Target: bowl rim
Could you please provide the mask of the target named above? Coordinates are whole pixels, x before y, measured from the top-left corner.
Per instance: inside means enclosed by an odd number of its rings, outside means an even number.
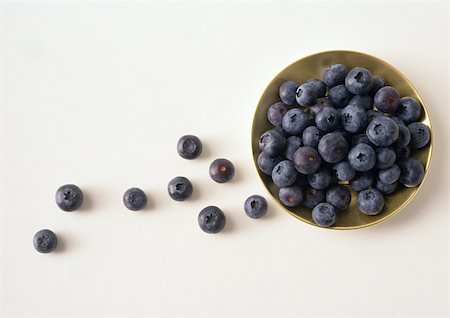
[[[326,50],[304,56],[296,60],[285,67],[280,71],[269,81],[257,102],[254,113],[250,133],[250,145],[254,167],[259,178],[263,184],[266,192],[268,192],[271,197],[273,196],[267,187],[259,172],[257,162],[254,155],[253,142],[253,134],[255,127],[257,109],[261,102],[263,97],[269,86],[277,77],[287,69],[301,60],[324,54],[334,54],[332,53],[343,54],[347,53],[364,55],[376,60],[378,60],[394,70],[412,89],[421,103],[429,123],[430,137],[429,146],[429,152],[424,169],[424,177],[422,181],[409,198],[393,211],[379,219],[360,225],[352,226],[322,227],[301,217],[288,209],[282,204],[278,202],[282,209],[297,219],[298,219],[305,223],[322,229],[335,230],[350,230],[366,228],[377,224],[395,215],[405,208],[410,203],[420,190],[426,179],[429,171],[433,153],[433,134],[431,117],[426,104],[416,88],[403,73],[391,64],[380,58],[363,52],[350,50]]]

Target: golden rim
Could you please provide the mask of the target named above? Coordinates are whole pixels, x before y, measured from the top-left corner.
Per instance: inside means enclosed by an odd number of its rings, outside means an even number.
[[[431,119],[426,105],[415,86],[411,83],[407,77],[391,64],[382,59],[369,54],[356,51],[346,50],[332,50],[328,51],[323,51],[305,56],[291,63],[278,73],[269,83],[259,99],[255,109],[251,129],[251,136],[250,140],[252,152],[252,158],[256,172],[265,189],[283,209],[291,215],[300,220],[306,223],[322,229],[339,230],[348,230],[365,228],[379,223],[391,217],[399,212],[408,205],[420,190],[426,180],[430,167],[433,149],[433,133]],[[372,222],[354,226],[348,226],[322,227],[312,222],[301,217],[288,209],[275,198],[266,185],[264,180],[262,178],[258,168],[257,159],[254,154],[253,141],[257,111],[262,100],[271,83],[276,79],[286,70],[301,60],[311,58],[319,55],[330,54],[344,54],[349,53],[354,54],[358,54],[372,58],[387,66],[397,73],[398,76],[409,85],[417,97],[423,108],[425,115],[426,121],[430,130],[430,141],[428,147],[428,153],[426,163],[424,168],[425,172],[423,180],[413,193],[399,206],[391,212],[380,218],[376,219]]]

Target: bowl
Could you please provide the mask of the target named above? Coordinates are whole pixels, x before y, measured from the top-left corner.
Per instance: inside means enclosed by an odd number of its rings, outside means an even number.
[[[287,212],[298,219],[312,225],[317,226],[313,221],[311,215],[311,209],[302,207],[288,208],[281,203],[278,197],[278,187],[272,182],[271,177],[258,170],[257,159],[260,152],[259,145],[259,137],[264,131],[273,128],[266,116],[268,108],[274,103],[280,101],[278,91],[281,84],[287,80],[293,80],[302,83],[311,78],[321,79],[323,72],[328,65],[340,63],[344,64],[350,69],[357,66],[367,68],[372,74],[382,76],[387,84],[395,87],[399,92],[401,97],[410,96],[418,100],[422,106],[422,113],[419,120],[430,128],[431,140],[426,147],[413,151],[411,156],[421,161],[425,169],[425,178],[429,169],[432,152],[432,140],[433,134],[430,120],[426,105],[418,92],[407,78],[390,64],[376,57],[363,53],[352,51],[339,51],[322,52],[307,56],[293,63],[280,72],[269,84],[260,98],[254,115],[251,136],[253,159],[259,177],[275,201]],[[356,205],[356,192],[349,187],[352,197],[349,207],[344,211],[338,212],[336,223],[327,229],[358,229],[376,224],[390,217],[406,207],[423,185],[423,181],[418,187],[408,188],[400,185],[393,194],[385,195],[385,206],[379,214],[374,216],[368,216],[360,212]]]

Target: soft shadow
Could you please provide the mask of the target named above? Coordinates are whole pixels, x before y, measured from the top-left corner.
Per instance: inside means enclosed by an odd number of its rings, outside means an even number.
[[[224,229],[220,232],[223,233],[227,233],[234,232],[236,228],[236,226],[235,221],[226,214],[226,223]]]
[[[84,188],[82,189],[83,193],[83,200],[82,204],[78,210],[83,212],[92,211],[94,207],[94,203],[92,199],[92,191],[88,188]]]
[[[277,217],[277,213],[276,212],[279,207],[278,205],[269,198],[267,197],[262,195],[267,201],[268,205],[268,209],[266,214],[262,217],[261,216],[260,220],[271,220]]]
[[[201,191],[199,186],[196,186],[197,183],[195,183],[191,181],[193,186],[193,191],[191,197],[186,200],[192,201],[196,201],[200,199],[201,195]]]
[[[239,163],[241,162],[234,162],[232,161],[233,164],[235,169],[235,173],[233,177],[229,182],[230,183],[238,183],[243,181],[244,180],[244,176],[243,169],[239,167],[243,167],[246,165]]]
[[[56,254],[63,253],[67,248],[66,239],[63,237],[57,234],[57,245],[55,251],[54,249],[54,253],[58,253]]]

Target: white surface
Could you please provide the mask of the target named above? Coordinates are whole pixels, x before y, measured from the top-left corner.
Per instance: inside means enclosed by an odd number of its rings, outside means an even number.
[[[309,317],[316,315],[351,317],[448,317],[448,198],[448,5],[425,2],[421,3],[274,3],[68,3],[1,3],[1,122],[0,317],[66,317],[195,316],[278,316]],[[328,231],[309,226],[289,216],[271,201],[267,218],[253,221],[244,215],[242,206],[246,196],[256,193],[267,195],[252,165],[249,136],[253,110],[265,86],[283,68],[304,55],[328,49],[354,49],[386,59],[409,77],[427,102],[433,123],[435,149],[431,170],[424,188],[403,212],[374,227],[353,231]],[[63,183],[75,183],[83,189],[87,201],[81,212],[63,213],[54,204],[54,191]],[[200,232],[196,219],[200,209],[210,204],[220,206],[229,218],[225,231],[215,236]],[[205,153],[195,162],[179,158],[174,147],[179,136],[186,133],[196,134],[204,141]],[[208,176],[208,164],[216,157],[230,158],[237,168],[236,178],[230,184],[216,185]],[[188,176],[196,187],[193,199],[183,203],[171,201],[166,193],[167,182],[176,175]],[[32,247],[32,235],[41,228],[52,228],[60,238],[62,249],[50,255],[39,255]],[[143,187],[152,203],[147,211],[136,213],[126,211],[121,202],[122,193],[130,186]]]

